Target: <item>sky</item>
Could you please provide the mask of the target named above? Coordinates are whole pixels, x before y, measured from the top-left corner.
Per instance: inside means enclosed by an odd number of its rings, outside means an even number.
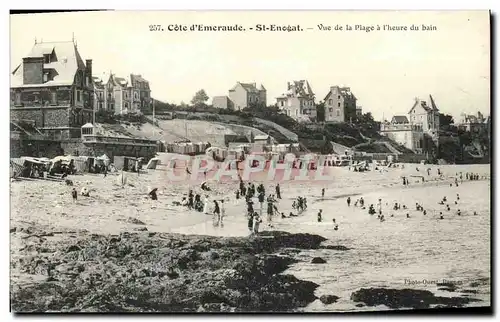
[[[426,100],[431,93],[441,112],[453,115],[457,121],[461,113],[474,114],[479,111],[486,115],[490,115],[490,37],[489,12],[485,11],[117,11],[14,15],[10,15],[11,72],[30,51],[35,41],[70,41],[74,38],[83,59],[93,59],[93,76],[100,76],[110,72],[123,77],[130,73],[140,74],[149,81],[153,98],[172,103],[190,102],[195,92],[203,88],[210,97],[228,94],[229,89],[239,82],[263,84],[267,91],[267,104],[275,104],[275,98],[286,91],[287,81],[308,79],[317,101],[323,100],[332,85],[350,86],[364,112],[371,112],[377,120],[408,113],[416,96]],[[199,32],[167,31],[169,25],[183,25],[188,27],[194,24],[213,25],[241,25],[248,30],[240,32]],[[297,32],[260,31],[248,29],[257,25],[299,25],[305,30]],[[346,30],[346,24],[366,27],[401,26],[420,26],[420,31],[385,30]],[[318,24],[333,27],[342,26],[343,30],[320,31]],[[422,31],[422,24],[437,27],[435,31]],[[160,25],[165,31],[149,31],[152,24]]]

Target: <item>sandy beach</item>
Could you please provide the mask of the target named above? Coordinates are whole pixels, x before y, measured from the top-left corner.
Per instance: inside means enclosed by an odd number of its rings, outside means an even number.
[[[309,311],[340,311],[389,309],[383,305],[357,305],[352,294],[362,288],[380,288],[425,290],[444,297],[470,297],[479,300],[466,305],[488,306],[491,292],[490,269],[490,195],[489,165],[438,166],[434,165],[406,165],[404,169],[391,168],[386,171],[353,172],[343,168],[329,168],[333,180],[321,182],[280,182],[283,199],[278,202],[278,210],[287,214],[292,210],[292,202],[299,195],[308,199],[308,209],[298,217],[282,219],[275,215],[272,229],[264,222],[261,226],[264,232],[280,231],[315,234],[326,238],[322,245],[344,245],[349,251],[341,251],[324,248],[316,249],[303,249],[294,254],[295,263],[283,272],[318,285],[314,292],[316,298],[299,310]],[[199,193],[202,178],[195,182],[173,182],[168,180],[165,165],[141,174],[125,173],[127,184],[119,186],[120,174],[100,175],[76,175],[71,178],[78,190],[85,186],[91,190],[91,197],[79,197],[75,204],[70,197],[71,187],[59,182],[41,181],[16,181],[11,184],[11,284],[20,285],[34,279],[13,263],[25,256],[34,256],[23,251],[28,241],[12,228],[29,227],[46,227],[53,231],[78,232],[84,230],[89,234],[114,235],[145,230],[150,233],[175,234],[247,238],[246,207],[242,199],[236,200],[234,196],[238,183],[229,181],[216,183],[208,178],[208,184],[212,189],[209,198],[226,199],[226,216],[223,227],[213,227],[211,216],[173,205],[172,201],[180,201],[190,188]],[[375,204],[381,197],[386,221],[381,222],[360,207],[347,206],[346,199],[349,195],[353,201],[363,196],[366,205]],[[318,299],[325,294],[335,294],[339,299],[333,304],[327,305]],[[489,178],[476,181],[465,181],[465,172],[473,172]],[[159,188],[158,201],[147,199],[147,192],[154,187]],[[409,210],[392,211],[394,201],[406,205]],[[463,183],[450,186],[456,175],[463,171]],[[321,257],[327,262],[322,265],[310,264],[311,257]],[[275,182],[265,182],[267,193],[274,193]],[[417,201],[428,211],[426,216],[414,208]],[[401,176],[410,177],[410,185],[403,188]],[[323,222],[317,223],[316,216],[319,209],[323,209]],[[445,195],[451,211],[438,203]],[[67,232],[49,238],[69,239]],[[340,230],[334,231],[332,221],[335,217]],[[325,198],[321,199],[321,187],[326,189]],[[437,176],[437,167],[444,173],[441,178]],[[431,167],[431,175],[427,176],[424,170]],[[425,176],[425,183],[420,180],[418,175]],[[461,197],[455,205],[457,193]],[[441,211],[445,219],[438,219]],[[459,208],[462,215],[455,214]]]

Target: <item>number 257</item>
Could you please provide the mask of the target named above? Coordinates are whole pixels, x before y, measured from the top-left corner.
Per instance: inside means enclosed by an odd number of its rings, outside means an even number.
[[[162,31],[162,29],[161,25],[149,25],[149,30],[152,31]]]

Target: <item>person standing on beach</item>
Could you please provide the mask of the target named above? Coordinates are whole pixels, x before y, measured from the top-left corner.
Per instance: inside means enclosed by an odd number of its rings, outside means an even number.
[[[348,207],[350,207],[351,199],[349,196],[347,199],[347,203]]]
[[[77,202],[78,194],[75,188],[73,188],[71,193],[72,195],[73,202],[75,203]]]
[[[220,200],[220,211],[219,222],[219,226],[222,227],[224,226],[223,221],[223,220],[225,216],[225,209],[224,200]]]
[[[320,209],[317,215],[317,221],[320,222],[322,221],[322,209]]]
[[[253,235],[257,235],[259,231],[259,228],[260,224],[262,221],[260,217],[257,213],[254,213],[253,220]]]
[[[188,208],[190,209],[194,208],[194,200],[193,191],[191,190],[189,190],[188,199]]]
[[[282,199],[281,196],[280,187],[279,182],[276,186],[276,195],[278,199]]]
[[[382,214],[382,199],[379,199],[377,205],[377,210],[380,215]]]
[[[254,218],[254,214],[250,212],[249,212],[247,216],[248,220],[247,225],[249,230],[252,235],[253,233]]]
[[[322,188],[321,195],[322,199],[324,199],[325,192],[325,188]]]
[[[218,202],[216,200],[212,201],[214,202],[213,220],[214,226],[219,226],[220,220],[220,210]]]
[[[205,214],[209,214],[209,203],[208,196],[205,196],[204,202],[203,213]]]
[[[260,204],[260,214],[262,217],[263,205],[265,200],[265,196],[264,192],[260,192],[258,198],[258,200]]]
[[[272,226],[272,218],[274,210],[273,203],[274,205],[274,200],[272,196],[273,195],[269,195],[267,199],[267,218],[268,226]]]

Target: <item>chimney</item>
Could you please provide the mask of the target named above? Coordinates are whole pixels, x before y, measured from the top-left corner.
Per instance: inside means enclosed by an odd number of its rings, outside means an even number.
[[[43,84],[43,69],[44,57],[24,57],[23,60],[23,84]]]
[[[87,59],[86,62],[86,73],[87,81],[89,85],[92,84],[93,79],[92,70],[92,59]]]

